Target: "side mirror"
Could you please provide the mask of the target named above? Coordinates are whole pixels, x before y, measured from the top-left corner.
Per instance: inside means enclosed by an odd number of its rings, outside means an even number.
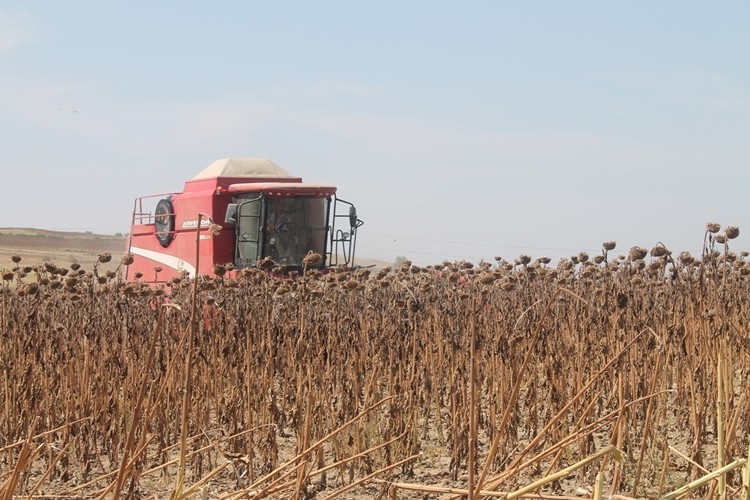
[[[358,220],[356,208],[352,205],[349,209],[349,215],[350,227],[352,228],[356,228],[357,226]]]
[[[236,219],[237,215],[238,205],[234,203],[228,205],[226,213],[224,222],[229,225],[233,225],[236,223]]]

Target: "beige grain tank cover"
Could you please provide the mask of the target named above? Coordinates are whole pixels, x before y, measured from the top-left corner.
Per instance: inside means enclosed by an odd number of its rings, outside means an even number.
[[[280,167],[271,160],[262,158],[228,158],[216,160],[193,178],[193,180],[221,177],[232,177],[239,178],[243,177],[254,178],[294,178],[294,176]]]

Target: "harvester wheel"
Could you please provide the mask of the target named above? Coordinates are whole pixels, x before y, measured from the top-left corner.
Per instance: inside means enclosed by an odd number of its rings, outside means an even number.
[[[157,204],[155,211],[155,221],[156,237],[162,247],[168,247],[174,238],[174,234],[175,218],[173,205],[170,200],[165,198],[160,200]]]

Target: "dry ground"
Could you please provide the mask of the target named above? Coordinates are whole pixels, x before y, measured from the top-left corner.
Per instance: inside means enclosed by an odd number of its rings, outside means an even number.
[[[91,269],[100,253],[109,253],[115,256],[121,255],[125,251],[126,237],[122,235],[104,235],[88,233],[62,232],[28,228],[0,228],[0,269],[10,269],[14,267],[11,257],[17,255],[22,257],[21,266],[28,266],[35,267],[51,261],[60,267],[76,263],[87,269]],[[119,258],[115,258],[106,266],[101,267],[105,270],[114,269],[119,262]]]

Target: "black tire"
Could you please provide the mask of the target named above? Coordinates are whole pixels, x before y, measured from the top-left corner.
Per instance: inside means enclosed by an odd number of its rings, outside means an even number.
[[[155,221],[156,237],[162,247],[168,247],[174,238],[175,216],[172,202],[168,199],[161,199],[157,204],[155,211]]]

